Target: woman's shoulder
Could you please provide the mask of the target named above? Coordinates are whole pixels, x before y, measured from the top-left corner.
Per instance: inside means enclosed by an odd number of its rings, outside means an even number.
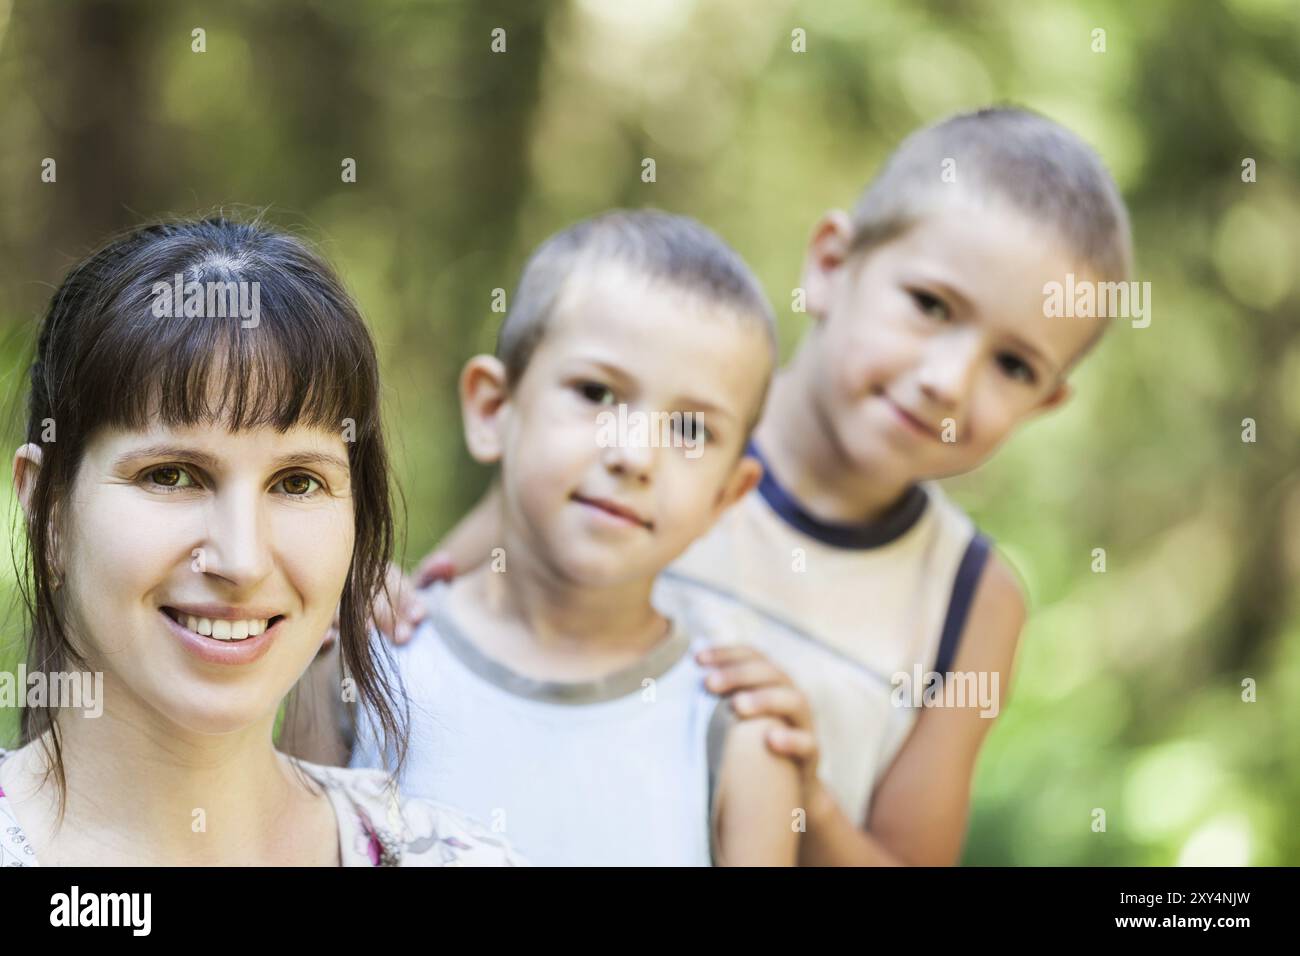
[[[2,785],[0,785],[0,867],[33,867],[39,865],[36,859],[35,850],[15,816]],[[17,752],[0,747],[0,764],[4,763],[6,759],[11,757]]]
[[[515,866],[526,865],[505,839],[457,809],[425,799],[401,795],[389,775],[382,770],[330,767],[298,761],[303,770],[325,788],[338,816],[342,866]]]

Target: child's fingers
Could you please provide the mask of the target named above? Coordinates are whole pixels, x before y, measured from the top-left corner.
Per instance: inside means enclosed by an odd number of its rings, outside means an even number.
[[[765,659],[762,654],[749,645],[738,644],[734,645],[715,645],[706,648],[697,653],[696,658],[697,662],[704,666],[721,666],[753,659]]]
[[[450,581],[455,577],[456,572],[454,563],[451,555],[444,551],[437,551],[427,556],[422,560],[413,577],[417,588],[424,588],[439,580]]]
[[[706,687],[715,693],[725,694],[738,689],[746,689],[777,685],[791,685],[790,677],[765,658],[759,657],[717,668],[706,679]]]
[[[766,740],[769,748],[774,754],[792,759],[804,765],[814,764],[819,756],[819,749],[815,734],[808,730],[796,729],[788,727],[777,727],[768,732]]]
[[[415,594],[413,588],[408,585],[403,589],[400,599],[400,618],[397,623],[394,635],[395,643],[400,644],[408,642],[414,635],[415,629],[428,613],[426,606]]]
[[[804,694],[796,688],[788,685],[778,685],[759,689],[742,691],[731,699],[733,710],[742,717],[771,716],[783,719],[792,727],[811,731],[813,724],[811,710]]]
[[[386,638],[393,640],[398,622],[392,601],[389,596],[388,590],[384,589],[376,596],[371,608],[371,620],[374,627]]]

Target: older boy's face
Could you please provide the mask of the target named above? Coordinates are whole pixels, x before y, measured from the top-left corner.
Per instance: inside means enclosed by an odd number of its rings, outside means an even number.
[[[510,401],[505,425],[502,479],[508,515],[536,559],[550,562],[555,573],[577,584],[610,584],[656,574],[708,527],[726,505],[734,482],[744,479],[740,459],[747,431],[771,370],[769,347],[761,329],[670,288],[609,267],[569,285]]]
[[[920,480],[963,473],[984,461],[1020,422],[1064,398],[1064,373],[1105,319],[1044,317],[1044,285],[1074,273],[1076,280],[1096,280],[1050,229],[1037,225],[1016,211],[954,202],[939,209],[897,239],[849,260],[834,273],[816,343],[818,367],[826,371],[814,385],[819,414],[845,455],[861,469],[903,480]]]

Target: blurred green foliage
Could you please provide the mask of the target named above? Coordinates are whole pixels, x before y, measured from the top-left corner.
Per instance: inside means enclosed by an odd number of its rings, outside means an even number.
[[[849,205],[887,152],[910,130],[950,112],[1006,100],[1042,110],[1092,141],[1112,168],[1133,210],[1140,280],[1152,282],[1153,321],[1147,330],[1118,325],[1075,377],[1076,399],[1013,439],[992,463],[950,487],[1023,575],[1032,604],[1010,704],[988,741],[977,774],[966,862],[982,864],[1299,863],[1300,729],[1300,339],[1295,332],[1300,234],[1300,10],[1292,0],[1074,3],[814,0],[757,4],[734,0],[496,4],[433,2],[42,3],[0,0],[0,331],[8,449],[20,443],[23,377],[37,319],[67,266],[111,233],[157,215],[268,206],[270,219],[320,244],[358,299],[380,342],[397,474],[408,506],[406,561],[422,555],[477,496],[487,476],[464,453],[453,387],[463,360],[494,343],[493,288],[511,289],[527,251],[555,228],[613,205],[655,206],[699,217],[742,250],[777,306],[787,353],[806,325],[790,308],[806,237],[823,210]],[[16,661],[22,617],[6,618],[0,660]],[[42,158],[56,158],[58,183],[40,182]],[[16,713],[0,713],[0,740],[13,740]],[[641,182],[641,158],[656,159],[656,183]],[[357,182],[341,182],[341,161],[356,159]],[[1243,418],[1257,421],[1258,442],[1242,442]],[[1242,702],[1242,679],[1257,682],[1257,702]],[[489,49],[496,27],[506,30],[506,53]],[[1257,182],[1242,182],[1242,161],[1256,160]],[[206,53],[192,52],[193,29],[206,30]],[[792,51],[792,30],[806,30],[806,53]],[[1094,548],[1106,549],[1106,573],[1093,572]],[[1094,808],[1106,811],[1106,832],[1093,832]],[[6,561],[0,586],[12,594],[15,576]]]

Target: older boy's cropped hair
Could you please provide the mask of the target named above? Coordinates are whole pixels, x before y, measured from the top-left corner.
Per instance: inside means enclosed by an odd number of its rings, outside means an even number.
[[[566,286],[575,275],[617,264],[642,277],[694,296],[746,323],[753,322],[764,332],[775,356],[776,339],[774,314],[758,282],[741,257],[713,232],[692,218],[653,210],[614,210],[580,222],[557,233],[542,243],[528,260],[498,337],[496,355],[505,367],[511,386],[521,379]]]
[[[1016,107],[994,107],[952,117],[912,133],[897,147],[861,197],[852,214],[854,251],[869,249],[898,236],[923,217],[944,190],[959,190],[964,194],[1001,201],[1054,230],[1103,281],[1126,281],[1132,272],[1132,245],[1128,213],[1118,188],[1095,151],[1067,128],[1033,111]]]

